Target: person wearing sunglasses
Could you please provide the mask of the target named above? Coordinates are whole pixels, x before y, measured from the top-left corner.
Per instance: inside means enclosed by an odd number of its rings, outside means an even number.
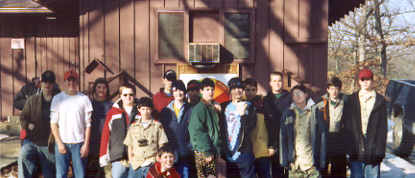
[[[122,178],[128,176],[128,156],[127,147],[123,143],[128,130],[129,125],[132,123],[132,119],[129,119],[135,117],[138,113],[137,107],[138,99],[135,98],[136,92],[135,86],[128,83],[123,85],[119,88],[120,98],[113,104],[112,108],[108,111],[102,133],[101,141],[100,154],[100,163],[101,167],[108,165],[108,163],[111,163],[111,167],[112,177]]]

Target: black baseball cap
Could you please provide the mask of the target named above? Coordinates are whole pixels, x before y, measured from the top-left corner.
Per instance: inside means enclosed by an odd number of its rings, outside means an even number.
[[[243,88],[242,85],[242,80],[240,78],[236,77],[233,78],[229,80],[228,85],[229,91],[233,89],[234,88]]]
[[[175,71],[171,70],[167,70],[167,72],[166,70],[163,76],[163,80],[165,78],[170,81],[174,81],[177,80],[177,76]]]
[[[47,81],[54,83],[55,83],[55,79],[56,79],[55,75],[53,71],[48,70],[44,72],[41,77],[41,81],[44,82],[49,82]]]

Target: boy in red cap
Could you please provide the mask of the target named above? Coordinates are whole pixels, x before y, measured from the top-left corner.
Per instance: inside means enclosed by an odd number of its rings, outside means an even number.
[[[64,73],[64,85],[65,91],[58,94],[52,99],[50,119],[52,133],[56,141],[55,151],[56,163],[56,177],[66,177],[69,169],[70,160],[72,160],[73,170],[75,177],[85,177],[85,168],[89,151],[89,147],[91,128],[91,116],[93,109],[89,97],[79,92],[78,93],[79,78],[78,74],[73,70],[69,70]]]
[[[387,135],[387,124],[386,101],[384,97],[376,92],[372,89],[373,81],[373,74],[371,70],[367,69],[362,69],[359,74],[359,84],[361,88],[358,92],[353,93],[345,103],[341,121],[344,128],[342,131],[344,137],[344,146],[350,157],[351,165],[351,177],[364,177],[366,173],[366,177],[380,177],[380,164],[385,156]]]

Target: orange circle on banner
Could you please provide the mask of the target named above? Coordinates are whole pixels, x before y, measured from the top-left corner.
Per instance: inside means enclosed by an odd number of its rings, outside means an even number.
[[[219,103],[222,103],[230,100],[230,97],[228,91],[228,87],[222,82],[216,79],[211,79],[215,84],[215,91],[213,99]]]

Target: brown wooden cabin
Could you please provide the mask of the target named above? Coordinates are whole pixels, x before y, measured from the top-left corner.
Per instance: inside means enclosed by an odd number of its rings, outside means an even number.
[[[162,85],[161,78],[165,70],[174,69],[178,74],[201,73],[233,73],[243,78],[254,77],[259,83],[259,92],[265,94],[269,87],[269,73],[273,71],[283,71],[296,77],[286,79],[285,84],[287,88],[299,82],[304,82],[324,90],[327,78],[327,48],[328,26],[365,1],[361,0],[346,1],[338,0],[78,0],[28,0],[27,5],[20,1],[7,0],[0,3],[1,34],[0,43],[1,71],[0,111],[2,120],[11,115],[18,115],[19,111],[14,109],[12,103],[15,95],[21,87],[46,70],[52,70],[56,73],[58,84],[62,85],[64,71],[74,69],[80,73],[80,91],[88,91],[97,77],[105,77],[117,82],[111,82],[111,92],[115,92],[119,84],[127,80],[139,85],[138,97],[155,94]],[[13,40],[22,43],[23,48],[11,48]]]

